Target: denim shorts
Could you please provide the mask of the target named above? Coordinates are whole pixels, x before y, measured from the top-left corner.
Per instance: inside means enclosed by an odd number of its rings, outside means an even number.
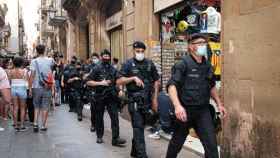
[[[32,91],[33,101],[34,107],[35,109],[39,109],[48,110],[50,106],[52,100],[52,96],[51,91],[50,89],[40,88],[33,88]]]
[[[26,99],[27,97],[27,88],[23,86],[22,87],[18,86],[19,87],[11,87],[11,93],[12,97],[19,97],[21,99]]]

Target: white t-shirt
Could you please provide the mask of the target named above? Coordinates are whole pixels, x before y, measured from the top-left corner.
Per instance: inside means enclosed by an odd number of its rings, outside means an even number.
[[[221,30],[221,15],[220,13],[216,11],[216,9],[212,7],[208,7],[206,11],[202,12],[207,14],[207,24],[206,28],[207,28],[206,30],[204,29],[201,30],[202,33],[209,33],[218,34]]]

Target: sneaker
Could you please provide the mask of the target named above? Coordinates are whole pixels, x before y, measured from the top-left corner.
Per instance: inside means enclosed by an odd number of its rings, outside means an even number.
[[[39,130],[43,131],[47,131],[47,127],[41,127],[41,129]]]
[[[22,126],[19,130],[22,132],[26,131],[28,129],[24,126]]]
[[[161,138],[160,137],[159,131],[157,131],[147,136],[149,137],[149,138],[157,140]]]
[[[39,126],[38,125],[34,125],[33,128],[34,133],[38,133],[39,131]]]
[[[5,129],[1,127],[0,126],[0,131],[4,131]]]
[[[20,132],[20,128],[19,127],[15,127],[15,131],[18,132]]]

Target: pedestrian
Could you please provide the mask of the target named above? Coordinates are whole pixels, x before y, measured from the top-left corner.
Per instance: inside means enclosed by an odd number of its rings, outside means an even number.
[[[45,56],[45,46],[40,44],[36,46],[36,51],[38,55],[38,57],[32,60],[31,63],[31,74],[29,82],[29,95],[33,95],[34,113],[34,125],[33,129],[36,134],[39,130],[39,118],[39,114],[43,115],[42,116],[42,125],[40,129],[42,131],[47,131],[47,121],[49,109],[52,102],[52,98],[54,82],[54,78],[52,74],[52,69],[54,65],[54,60]]]
[[[104,127],[104,112],[106,107],[108,112],[111,119],[112,141],[112,146],[118,146],[122,145],[127,142],[119,136],[119,122],[118,107],[114,99],[118,96],[116,88],[116,80],[118,76],[118,72],[111,64],[111,53],[106,49],[101,52],[101,63],[95,66],[93,70],[88,77],[87,85],[93,88],[94,92],[94,96],[95,116],[95,124],[97,139],[97,143],[103,143]]]
[[[114,68],[118,70],[119,66],[118,65],[119,59],[117,58],[113,58],[113,64],[112,64]]]
[[[147,116],[151,113],[151,109],[157,109],[157,102],[159,87],[159,76],[156,68],[153,62],[145,57],[145,53],[146,47],[144,43],[140,41],[133,42],[134,57],[125,62],[120,71],[121,77],[117,81],[117,85],[126,85],[127,93],[128,93],[128,97],[130,101],[128,108],[132,121],[133,134],[131,154],[132,157],[143,158],[147,158],[146,148],[144,134],[144,126],[148,123]]]
[[[215,81],[213,78],[213,73],[211,65],[205,57],[207,54],[207,37],[202,34],[194,34],[189,39],[188,46],[189,54],[185,55],[180,61],[173,66],[172,71],[172,76],[167,85],[168,93],[175,109],[175,113],[176,117],[174,133],[168,147],[166,158],[176,158],[184,143],[191,127],[194,128],[201,141],[205,151],[205,157],[210,158],[218,158],[216,135],[210,111],[209,105],[210,97],[212,97],[217,104],[219,110],[224,117],[226,115],[226,111],[218,95],[215,85]]]
[[[9,77],[7,76],[8,77],[3,80],[4,87],[8,87],[7,88],[3,88],[3,93],[8,94],[9,94],[10,98],[5,97],[7,98],[5,99],[9,99],[10,102],[6,102],[8,101],[4,99],[5,98],[0,99],[0,105],[1,103],[0,110],[0,115],[3,119],[3,120],[7,121],[10,113],[8,112],[12,111],[11,103],[10,86],[9,80],[7,83],[6,79],[7,81]],[[7,58],[2,61],[1,65],[4,70],[6,75],[8,75],[11,68],[11,59],[9,58]]]
[[[11,98],[10,85],[6,71],[1,67],[0,68],[0,96],[3,101],[3,105],[2,103],[0,106],[4,106],[10,104],[11,102]],[[0,126],[0,131],[4,131],[4,128]]]
[[[29,95],[29,87],[31,86],[28,86],[27,92],[28,96],[27,94],[27,98],[26,102],[28,115],[29,121],[33,126],[34,123],[34,110],[33,99],[32,95]],[[30,61],[26,60],[25,64],[25,68],[27,72],[28,76],[29,79],[31,75],[30,65]]]
[[[54,70],[55,86],[55,96],[54,98],[55,106],[60,106],[61,104],[61,80],[63,72],[63,60],[62,62],[63,58],[63,55],[56,55],[58,56],[54,56],[55,63]],[[55,53],[55,54],[59,54],[57,53],[59,52]]]
[[[24,125],[26,109],[27,90],[28,88],[28,79],[29,81],[28,73],[24,67],[24,59],[21,57],[15,57],[13,60],[13,69],[11,69],[9,73],[9,77],[11,85],[11,90],[13,106],[13,119],[16,131],[24,131],[27,129]],[[20,122],[18,125],[18,118],[20,118]],[[19,114],[20,116],[17,115]]]

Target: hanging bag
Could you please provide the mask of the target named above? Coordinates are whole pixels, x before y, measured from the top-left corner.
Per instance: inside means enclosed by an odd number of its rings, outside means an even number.
[[[47,89],[51,89],[54,83],[54,80],[53,73],[50,71],[46,73],[44,73],[40,71],[38,62],[35,59],[35,63],[38,74],[39,81],[39,85],[40,85],[45,88]]]

